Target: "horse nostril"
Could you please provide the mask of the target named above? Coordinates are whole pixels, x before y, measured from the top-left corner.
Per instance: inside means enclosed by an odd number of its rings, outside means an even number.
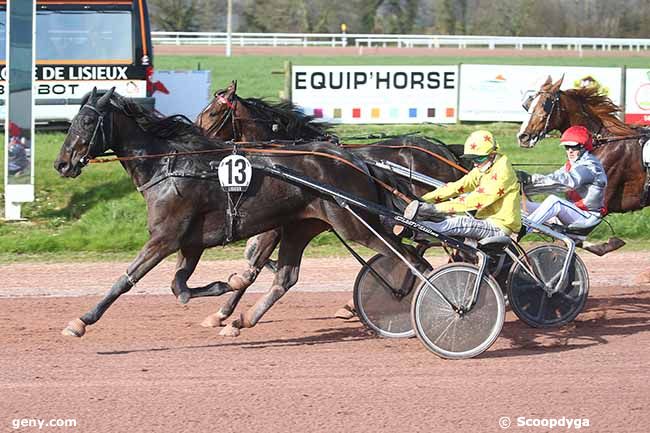
[[[55,163],[55,169],[59,172],[61,173],[66,171],[68,169],[69,165],[68,163],[64,161],[59,161],[61,162]]]

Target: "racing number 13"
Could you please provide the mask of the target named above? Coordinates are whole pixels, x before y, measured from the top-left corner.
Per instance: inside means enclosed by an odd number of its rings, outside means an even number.
[[[241,185],[246,183],[246,164],[244,159],[237,159],[235,160],[231,159],[226,162],[228,169],[228,183],[232,185],[232,184]]]

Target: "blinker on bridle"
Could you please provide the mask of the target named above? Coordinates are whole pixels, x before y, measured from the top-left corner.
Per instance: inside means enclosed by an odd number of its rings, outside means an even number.
[[[543,94],[547,94],[552,95],[543,102],[542,107],[546,116],[545,124],[543,130],[536,137],[542,137],[546,135],[549,131],[549,127],[550,121],[557,107],[559,106],[561,90],[556,90],[558,91],[552,93],[547,91],[540,91],[530,96],[522,103],[522,107],[528,112],[530,108],[531,103],[538,95]]]
[[[102,144],[105,145],[106,141],[105,131],[104,130],[103,125],[105,113],[102,113],[94,107],[86,103],[81,109],[80,112],[87,108],[97,114],[97,121],[91,137],[89,141],[86,153],[80,158],[79,163],[82,167],[86,166],[90,160],[98,156],[102,153],[103,149],[101,149],[96,155],[92,150],[96,150],[98,133],[101,128],[102,135]],[[81,139],[85,132],[77,128],[74,123],[70,126],[69,132],[77,136],[77,138]]]
[[[236,108],[233,102],[232,102],[219,93],[215,93],[215,99],[219,102],[226,105],[229,109],[224,114],[222,119],[218,122],[213,123],[206,131],[207,134],[212,134],[216,135],[224,128],[228,121],[231,120],[235,140],[239,140],[238,133],[235,121]],[[212,110],[209,112],[209,116],[212,117],[216,116],[216,110]],[[202,116],[198,125],[202,127]]]

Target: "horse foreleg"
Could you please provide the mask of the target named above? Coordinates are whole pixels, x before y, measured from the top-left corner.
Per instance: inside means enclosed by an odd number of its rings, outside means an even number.
[[[188,287],[187,282],[193,273],[204,250],[200,249],[183,248],[179,251],[175,276],[172,282],[172,291],[178,297],[180,304],[186,304],[192,298],[212,296],[219,296],[233,290],[227,283],[219,281],[213,282],[206,285],[194,288]]]
[[[281,233],[280,229],[275,229],[250,238],[247,242],[244,255],[248,262],[249,268],[241,274],[232,274],[229,278],[228,285],[233,292],[226,302],[217,312],[206,317],[201,324],[201,326],[208,327],[215,327],[222,326],[223,320],[230,317],[248,287],[254,283],[261,270],[268,261],[275,248],[280,241]]]
[[[255,326],[261,318],[271,307],[278,300],[298,281],[300,265],[304,249],[315,236],[328,228],[326,224],[319,220],[306,220],[289,227],[283,227],[278,260],[278,269],[271,287],[248,311],[222,330],[220,335],[233,337],[239,335],[241,328],[249,328]]]
[[[165,239],[161,238],[151,238],[145,245],[137,257],[127,269],[126,273],[119,278],[101,301],[91,310],[78,319],[72,320],[62,332],[62,335],[80,337],[84,335],[86,326],[96,323],[117,298],[128,291],[143,277],[161,261],[166,257],[176,251],[177,247],[172,247],[172,243]]]

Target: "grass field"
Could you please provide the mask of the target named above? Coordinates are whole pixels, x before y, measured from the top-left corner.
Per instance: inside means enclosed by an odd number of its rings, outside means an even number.
[[[242,56],[232,58],[201,56],[158,56],[155,60],[156,68],[163,70],[186,70],[199,69],[212,71],[212,84],[213,90],[226,87],[231,80],[238,79],[238,94],[247,97],[258,97],[277,98],[279,91],[283,88],[284,76],[280,73],[283,69],[285,60],[297,65],[425,65],[439,64],[443,65],[464,63],[479,64],[547,65],[552,66],[579,66],[648,68],[648,57],[581,57],[570,58],[566,57],[477,57],[473,58],[439,57],[387,57],[377,56],[317,57],[313,56],[291,57]]]
[[[38,133],[36,137],[36,202],[23,205],[23,214],[29,221],[17,223],[0,222],[0,261],[62,257],[75,257],[83,260],[124,258],[132,256],[140,248],[147,238],[145,209],[144,202],[119,164],[115,163],[88,166],[78,179],[61,179],[51,166],[64,137],[63,133]],[[326,58],[236,57],[229,59],[221,57],[160,57],[156,59],[156,68],[181,70],[198,68],[213,70],[213,88],[223,87],[232,79],[239,79],[238,92],[244,96],[274,98],[283,85],[283,76],[270,74],[272,70],[281,70],[284,60],[290,60],[296,64],[439,64],[459,63],[455,58],[403,58],[367,57]],[[499,139],[504,150],[515,164],[535,164],[519,168],[531,171],[549,171],[550,167],[535,167],[534,165],[548,163],[560,165],[564,156],[555,139],[547,139],[534,150],[519,149],[514,138],[519,125],[509,123],[463,125],[339,126],[335,131],[342,137],[372,133],[401,134],[415,132],[436,137],[448,143],[462,143],[470,132],[479,128],[491,129]],[[647,66],[647,58],[595,59],[474,58],[471,63],[562,64],[600,66]],[[619,236],[625,239],[637,239],[637,246],[650,238],[650,220],[648,210],[624,215],[611,215],[608,219]],[[323,235],[314,242],[311,255],[342,253],[331,235]],[[211,253],[210,257],[239,256],[242,248],[234,247]],[[593,236],[598,239],[609,236],[609,228],[603,224]]]

